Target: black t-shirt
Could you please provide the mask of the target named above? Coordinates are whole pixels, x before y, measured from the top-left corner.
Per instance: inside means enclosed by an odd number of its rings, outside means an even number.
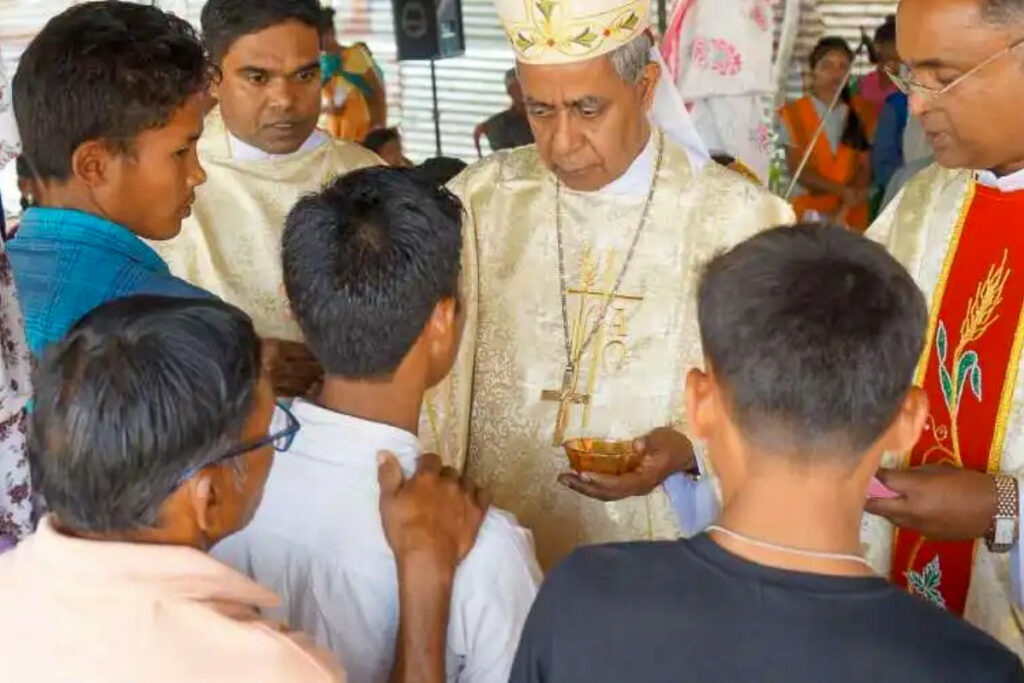
[[[688,541],[597,546],[577,550],[546,579],[528,619],[510,679],[511,683],[546,682],[626,683],[697,682],[951,683],[1024,681],[1024,670],[1019,659],[995,640],[960,619],[910,595],[881,578],[834,577],[782,570],[755,564],[725,551],[704,534]]]

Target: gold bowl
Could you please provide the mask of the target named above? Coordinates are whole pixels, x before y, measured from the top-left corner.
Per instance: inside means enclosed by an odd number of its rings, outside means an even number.
[[[616,475],[624,474],[636,469],[639,465],[640,459],[633,449],[633,442],[629,440],[610,440],[590,438],[580,438],[566,441],[563,445],[571,464],[572,469],[578,472],[589,472]]]

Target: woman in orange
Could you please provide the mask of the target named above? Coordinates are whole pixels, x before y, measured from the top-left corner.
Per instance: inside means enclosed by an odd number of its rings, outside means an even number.
[[[334,24],[335,11],[328,7],[321,10],[321,26],[322,56],[321,63],[323,115],[321,124],[333,137],[360,143],[370,131],[387,125],[387,105],[382,73],[366,45],[360,42],[345,48],[338,42]]]
[[[824,130],[814,145],[808,161],[800,176],[799,183],[802,193],[794,197],[793,202],[799,221],[813,219],[815,214],[822,218],[841,223],[857,231],[864,231],[868,224],[868,195],[871,184],[869,152],[875,125],[874,108],[868,101],[844,88],[837,106],[827,117]],[[788,165],[791,175],[795,173],[836,92],[843,84],[854,55],[846,41],[839,37],[827,37],[818,42],[810,57],[812,79],[810,94],[787,105],[780,112],[782,125],[781,138],[786,147]]]

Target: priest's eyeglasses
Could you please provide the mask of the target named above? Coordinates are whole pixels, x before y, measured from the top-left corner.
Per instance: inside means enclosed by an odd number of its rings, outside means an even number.
[[[270,428],[269,435],[245,444],[240,445],[200,465],[190,468],[177,479],[173,489],[178,488],[200,471],[205,468],[240,456],[268,445],[272,446],[276,452],[286,452],[291,448],[293,441],[301,426],[297,419],[288,407],[282,403],[278,403]]]
[[[938,88],[918,83],[911,78],[913,72],[907,65],[903,64],[897,70],[885,66],[885,71],[894,85],[904,94],[917,96],[922,102],[926,103],[947,93],[955,87],[980,71],[985,67],[1024,44],[1024,37],[1010,44],[982,61],[946,85]]]

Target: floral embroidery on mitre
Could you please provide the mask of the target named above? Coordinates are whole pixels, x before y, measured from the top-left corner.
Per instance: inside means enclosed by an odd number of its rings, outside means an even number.
[[[694,40],[692,56],[694,63],[702,70],[710,70],[724,76],[732,76],[737,74],[742,70],[743,64],[742,56],[735,46],[725,39],[699,37]]]
[[[611,11],[578,17],[567,17],[563,2],[556,0],[537,0],[528,7],[528,20],[520,23],[505,22],[506,34],[520,60],[526,63],[562,63],[579,59],[599,56],[628,43],[648,28],[648,2],[642,0],[628,3]]]

